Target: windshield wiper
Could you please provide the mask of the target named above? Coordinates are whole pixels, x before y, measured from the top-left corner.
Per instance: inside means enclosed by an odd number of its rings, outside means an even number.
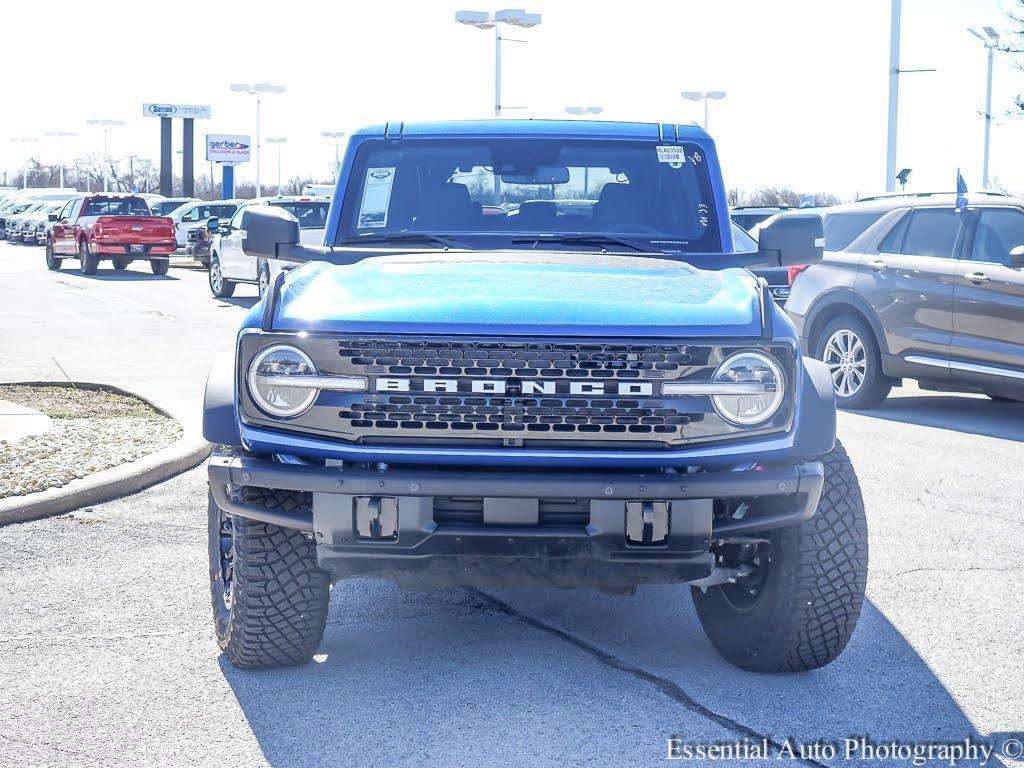
[[[403,232],[401,233],[370,233],[350,236],[339,239],[338,244],[345,245],[378,244],[419,242],[439,245],[445,248],[460,249],[466,247],[444,234]]]
[[[520,244],[531,243],[535,245],[551,243],[560,244],[602,246],[613,245],[626,247],[636,252],[652,253],[658,251],[647,244],[640,244],[629,239],[610,235],[599,234],[569,233],[561,233],[557,234],[543,234],[512,238],[512,244]]]

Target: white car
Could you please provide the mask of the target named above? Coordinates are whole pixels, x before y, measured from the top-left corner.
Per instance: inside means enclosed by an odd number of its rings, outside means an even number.
[[[259,259],[247,255],[243,252],[240,225],[243,210],[252,205],[267,205],[284,208],[299,220],[301,243],[318,245],[323,243],[330,200],[324,197],[300,196],[283,196],[270,198],[258,198],[241,204],[228,223],[222,225],[211,246],[209,270],[209,282],[212,294],[218,298],[231,297],[237,283],[252,283],[257,285],[261,298],[279,271],[296,265],[281,262],[275,259]]]
[[[147,201],[152,215],[157,216],[168,216],[173,211],[184,204],[194,202],[201,202],[197,198],[179,197],[177,198],[166,198]]]
[[[308,196],[321,196],[329,199],[333,195],[335,188],[335,184],[306,184],[302,190],[302,194]]]
[[[206,225],[209,218],[214,217],[225,221],[230,219],[241,202],[237,200],[208,201],[192,202],[180,206],[167,215],[174,221],[176,241],[179,248],[185,247],[189,241],[188,235],[190,231]]]
[[[65,201],[50,201],[45,203],[33,212],[22,217],[21,230],[21,239],[24,244],[45,245],[50,214],[59,212],[65,205]]]

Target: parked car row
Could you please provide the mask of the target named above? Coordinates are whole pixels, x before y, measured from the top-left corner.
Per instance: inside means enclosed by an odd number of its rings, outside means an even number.
[[[733,226],[734,250],[756,252],[760,229],[783,217],[814,215],[821,217],[826,252],[821,264],[754,270],[768,282],[773,299],[783,305],[798,329],[805,353],[823,360],[830,369],[839,405],[850,408],[876,407],[902,379],[916,379],[926,389],[981,392],[997,399],[1024,399],[1024,201],[997,193],[974,193],[960,211],[952,194],[884,195],[830,208],[782,210],[745,230]],[[210,290],[216,298],[230,297],[238,284],[255,284],[261,296],[287,263],[245,255],[242,246],[241,214],[252,205],[280,206],[298,218],[303,243],[322,243],[330,202],[328,197],[296,196],[216,201],[180,200],[169,216],[152,216],[152,205],[139,195],[83,195],[65,190],[33,190],[0,197],[0,233],[13,242],[45,245],[47,267],[60,270],[64,260],[77,259],[84,273],[94,274],[100,261],[111,260],[115,269],[124,269],[134,260],[148,260],[155,274],[166,274],[170,254],[182,247],[207,267]]]
[[[805,353],[825,361],[831,373],[838,404],[849,409],[877,407],[903,379],[915,379],[924,390],[980,392],[998,400],[1024,400],[1024,200],[993,192],[967,194],[967,205],[958,209],[954,194],[926,193],[880,195],[848,204],[813,211],[822,217],[826,251],[822,262],[803,269],[791,266],[785,293],[773,292],[797,327]],[[806,214],[805,210],[784,211],[751,228],[749,235],[757,239],[758,228],[782,217]]]

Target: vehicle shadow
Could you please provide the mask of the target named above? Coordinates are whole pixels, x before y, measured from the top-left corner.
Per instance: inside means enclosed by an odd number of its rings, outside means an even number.
[[[221,667],[269,763],[278,768],[310,768],[321,765],[650,765],[665,759],[665,739],[677,735],[696,743],[769,739],[809,744],[819,740],[842,746],[844,738],[864,736],[874,743],[987,743],[929,667],[882,613],[867,603],[857,631],[844,655],[830,666],[811,673],[775,676],[746,673],[728,665],[713,651],[700,629],[686,587],[646,587],[630,598],[546,589],[502,590],[495,598],[467,589],[404,594],[378,582],[359,580],[340,583],[334,590],[327,634],[312,665],[268,672],[241,672],[222,659]],[[874,765],[909,765],[908,761],[875,760]],[[843,759],[825,760],[816,764],[841,765]],[[997,745],[1016,734],[998,734]],[[736,764],[768,765],[766,760]],[[1003,765],[993,756],[986,765]]]
[[[259,296],[254,296],[250,297],[235,297],[214,299],[223,306],[235,306],[248,309],[255,305],[259,300]]]
[[[855,412],[860,415],[900,422],[1024,442],[1024,403],[1010,403],[996,402],[986,398],[950,395],[935,396],[915,396],[890,398],[877,408]]]
[[[150,271],[133,271],[130,267],[122,272],[111,269],[105,270],[101,267],[94,275],[87,275],[78,270],[60,271],[65,276],[105,282],[131,282],[156,280],[163,281],[177,281],[181,278],[169,274],[163,275],[155,275]]]

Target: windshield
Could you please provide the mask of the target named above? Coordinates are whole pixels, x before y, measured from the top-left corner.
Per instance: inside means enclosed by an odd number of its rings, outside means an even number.
[[[712,187],[702,149],[694,143],[662,147],[651,141],[610,141],[548,137],[524,139],[407,140],[398,145],[377,141],[364,143],[357,154],[352,180],[355,194],[346,194],[338,243],[369,237],[379,239],[412,233],[444,233],[459,244],[482,238],[497,247],[523,241],[525,235],[551,235],[568,241],[574,236],[625,238],[643,242],[649,249],[679,252],[721,252]]]
[[[88,200],[81,214],[83,216],[136,215],[149,216],[150,212],[144,200],[140,198],[104,198],[96,197]]]
[[[271,202],[270,205],[282,208],[296,217],[299,221],[300,229],[325,229],[329,204],[325,202],[301,201],[286,201],[284,202]]]

